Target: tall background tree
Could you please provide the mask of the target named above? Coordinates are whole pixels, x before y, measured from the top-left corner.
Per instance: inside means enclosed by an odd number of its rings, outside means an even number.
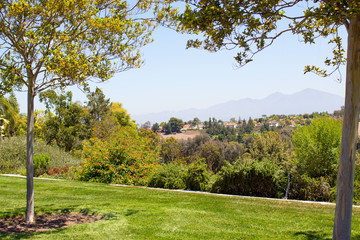
[[[0,47],[1,51],[0,66],[0,87],[1,93],[9,92],[13,89],[25,89],[28,94],[27,143],[27,198],[26,223],[32,223],[34,216],[33,154],[34,106],[34,97],[39,93],[50,88],[63,88],[70,85],[86,86],[88,80],[106,81],[115,73],[140,66],[141,62],[139,48],[152,41],[150,35],[154,26],[153,21],[145,20],[143,13],[152,7],[152,1],[140,1],[134,6],[128,6],[127,1],[115,0],[104,0],[100,1],[90,0],[79,1],[71,0],[51,0],[45,1],[29,0],[13,1],[8,0],[0,2]],[[163,7],[156,7],[156,11],[163,12]]]
[[[8,136],[9,137],[13,136],[15,133],[15,128],[18,122],[20,116],[19,115],[19,106],[16,98],[12,91],[9,97],[1,96],[0,97],[0,117],[2,117],[4,123],[7,122],[5,126],[3,123],[2,127],[4,128],[3,134]],[[2,141],[2,137],[0,137],[0,142]]]
[[[288,1],[250,0],[240,1],[214,0],[188,0],[184,12],[177,16],[181,24],[178,30],[193,33],[202,33],[203,38],[188,41],[187,47],[201,48],[211,51],[217,51],[221,49],[239,49],[235,59],[240,66],[252,61],[255,54],[271,45],[277,39],[287,33],[300,35],[306,43],[314,44],[318,37],[330,37],[329,43],[334,45],[332,57],[325,59],[325,65],[327,69],[322,69],[316,66],[305,66],[305,72],[314,72],[323,76],[329,76],[347,61],[345,109],[340,158],[337,183],[337,201],[333,235],[333,239],[350,239],[351,233],[351,225],[354,171],[360,99],[360,2],[356,0],[292,0]],[[348,34],[347,51],[347,56],[345,59],[345,51],[338,31],[343,25],[346,29]]]

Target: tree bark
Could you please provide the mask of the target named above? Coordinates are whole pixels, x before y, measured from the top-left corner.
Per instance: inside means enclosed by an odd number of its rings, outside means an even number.
[[[33,140],[34,118],[34,85],[32,84],[28,86],[28,105],[27,128],[27,169],[27,198],[26,219],[26,223],[33,223],[34,221],[34,189],[33,178],[34,174],[33,157]]]
[[[337,191],[335,215],[333,234],[333,239],[350,239],[351,235],[351,220],[352,214],[353,192],[354,173],[355,163],[356,146],[358,133],[359,110],[360,102],[360,16],[350,19],[350,24],[348,32],[348,43],[347,58],[346,81],[345,110],[344,116],[340,158],[337,179]]]

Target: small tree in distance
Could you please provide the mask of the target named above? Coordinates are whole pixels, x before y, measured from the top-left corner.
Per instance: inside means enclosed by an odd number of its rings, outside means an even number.
[[[172,117],[167,124],[164,125],[164,129],[166,134],[177,133],[179,133],[184,124],[182,120],[174,117]]]

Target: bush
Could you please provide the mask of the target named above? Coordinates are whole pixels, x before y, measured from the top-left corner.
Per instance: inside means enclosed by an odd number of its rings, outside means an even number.
[[[184,176],[184,180],[186,185],[186,189],[191,190],[201,191],[205,191],[207,188],[210,178],[210,174],[207,170],[207,164],[205,163],[205,159],[200,159],[193,163],[192,163],[188,166]]]
[[[324,179],[326,178],[320,177],[319,179],[311,178],[305,175],[294,174],[291,180],[289,194],[289,198],[294,199],[304,200],[317,201],[331,201],[332,197],[331,196],[331,189],[329,183]]]
[[[234,165],[228,164],[221,169],[217,175],[214,184],[212,185],[211,192],[231,194],[264,197],[280,197],[284,195],[286,184],[286,178],[283,171],[275,164],[266,160],[260,162],[256,161],[248,163],[238,160]]]
[[[151,175],[154,170],[159,167],[158,160],[159,153],[157,149],[151,149],[153,140],[139,136],[136,130],[129,127],[125,127],[121,129],[118,140],[108,142],[97,139],[91,139],[88,143],[84,145],[84,155],[85,159],[79,171],[79,180],[88,181],[134,185],[146,185],[149,174]]]
[[[19,173],[26,168],[26,136],[16,136],[5,140],[0,144],[0,165],[4,165],[0,173]],[[47,144],[40,140],[36,139],[34,142],[34,155],[48,154],[51,161],[48,167],[50,169],[55,167],[59,167],[70,166],[68,167],[80,166],[81,162],[79,158],[75,157],[69,153],[63,151],[56,146],[47,145]]]
[[[33,159],[34,163],[34,176],[39,176],[45,173],[48,169],[50,162],[50,156],[47,154],[40,154],[36,156],[35,155]]]
[[[202,158],[206,161],[209,171],[211,171],[215,173],[219,171],[224,164],[224,160],[222,156],[222,152],[220,147],[219,146],[216,142],[208,142],[204,144],[201,147],[199,155]]]
[[[185,169],[183,166],[172,163],[168,163],[170,164],[163,164],[161,168],[154,174],[153,174],[149,180],[148,185],[149,187],[153,187],[169,189],[185,189],[186,187],[183,177],[185,173]]]
[[[292,137],[295,148],[295,154],[298,161],[297,167],[301,175],[305,174],[311,178],[318,179],[321,177],[327,178],[327,182],[333,187],[336,183],[336,179],[338,167],[338,163],[340,156],[340,151],[342,131],[342,121],[333,119],[328,117],[318,117],[320,118],[315,118],[309,126],[304,126],[297,128]]]

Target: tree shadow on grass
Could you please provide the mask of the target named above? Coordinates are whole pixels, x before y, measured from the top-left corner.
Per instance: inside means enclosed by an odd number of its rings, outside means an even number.
[[[9,211],[4,211],[0,212],[0,218],[6,218],[4,219],[12,217],[17,216],[25,215],[25,208],[14,208],[16,209],[12,209]]]
[[[301,232],[297,232],[293,235],[296,236],[294,237],[301,236],[305,237],[306,240],[331,240],[332,238],[332,237],[325,233],[320,231],[303,231]]]
[[[127,209],[125,213],[125,216],[130,216],[135,214],[141,211],[137,210],[131,209]]]
[[[8,234],[0,234],[0,239],[16,239],[14,240],[23,239],[30,239],[36,236],[44,236],[52,234],[56,234],[61,232],[64,231],[64,228],[58,228],[50,231],[37,232],[25,233],[17,233],[6,235]]]

